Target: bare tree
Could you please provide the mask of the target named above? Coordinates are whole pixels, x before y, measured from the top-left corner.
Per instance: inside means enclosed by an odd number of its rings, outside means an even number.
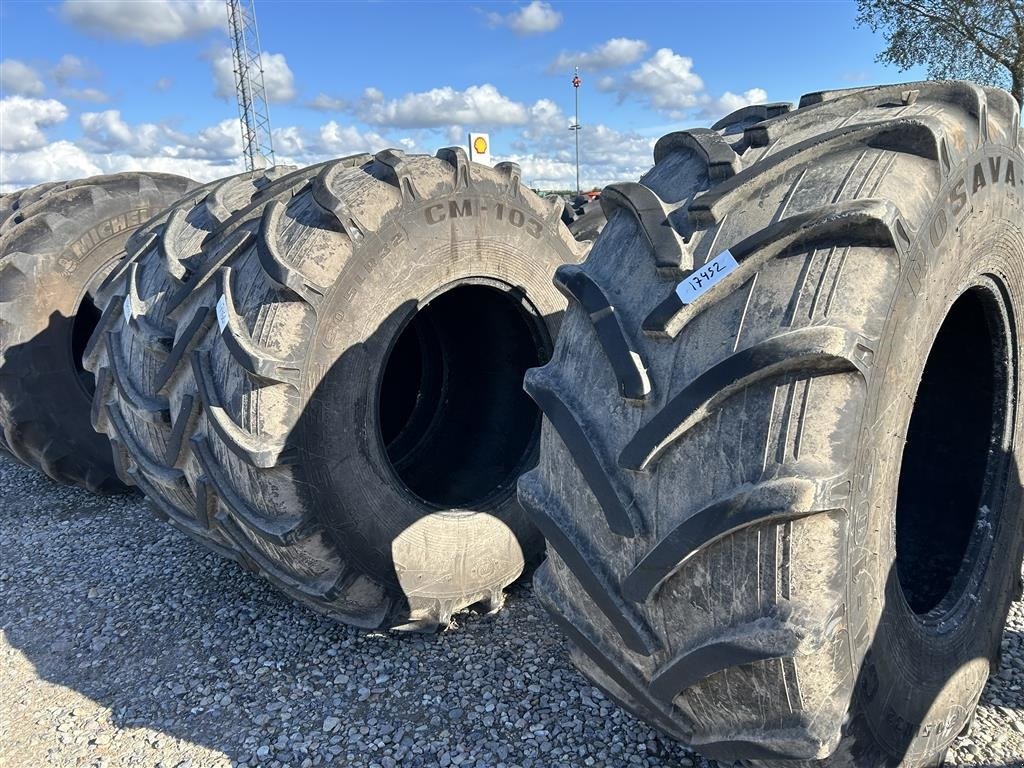
[[[927,64],[929,76],[936,78],[960,78],[1009,88],[1020,105],[1024,102],[1024,0],[858,0],[858,23],[869,25],[873,31],[882,30],[889,45],[878,57],[879,61],[893,64],[904,70],[919,64]]]

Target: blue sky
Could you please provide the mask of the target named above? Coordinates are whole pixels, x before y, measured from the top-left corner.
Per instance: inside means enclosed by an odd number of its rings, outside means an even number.
[[[638,176],[650,165],[652,144],[665,132],[707,124],[749,101],[795,101],[806,91],[921,78],[923,70],[902,73],[873,61],[885,41],[855,23],[855,2],[549,2],[479,3],[319,2],[256,0],[278,162],[305,164],[329,157],[393,146],[428,152],[464,140],[467,130],[490,131],[494,160],[511,159],[521,163],[525,180],[540,187],[569,187],[572,177],[572,63],[581,64],[582,177],[586,187]],[[91,0],[83,2],[4,0],[0,8],[0,181],[5,190],[45,180],[136,168],[181,172],[203,181],[240,170],[237,112],[233,98],[223,0]]]

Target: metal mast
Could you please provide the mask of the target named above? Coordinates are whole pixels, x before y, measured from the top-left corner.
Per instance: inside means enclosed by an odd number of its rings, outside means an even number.
[[[575,140],[576,168],[576,184],[577,198],[581,193],[580,182],[579,159],[579,133],[582,127],[579,121],[579,88],[582,82],[579,76],[579,69],[577,65],[574,71],[574,76],[572,82],[574,88],[575,98],[575,115],[574,124],[568,129],[574,132]]]
[[[247,171],[275,165],[270,125],[270,118],[264,83],[264,76],[258,32],[252,0],[248,3],[243,0],[226,0],[229,30],[233,52],[233,67],[241,128],[243,153]]]

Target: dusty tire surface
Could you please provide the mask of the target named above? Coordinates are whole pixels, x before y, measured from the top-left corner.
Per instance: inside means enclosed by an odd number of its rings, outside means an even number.
[[[389,151],[339,160],[294,173],[225,208],[242,208],[218,224],[208,216],[208,199],[180,211],[110,286],[110,299],[87,358],[98,379],[93,421],[110,437],[124,477],[142,487],[158,513],[193,536],[262,574],[294,598],[357,626],[430,630],[449,623],[452,613],[479,601],[497,609],[507,586],[539,552],[542,542],[515,500],[515,478],[535,462],[541,416],[520,388],[524,370],[546,361],[566,301],[549,282],[556,266],[581,259],[587,246],[574,241],[560,221],[561,207],[547,206],[519,183],[518,167],[507,163],[491,169],[468,163],[462,150],[441,150],[436,158]],[[200,225],[174,249],[163,247],[171,221]]]
[[[193,516],[176,513],[181,505],[191,508],[196,500],[189,494],[163,502],[168,490],[160,491],[151,478],[172,476],[184,436],[184,422],[172,420],[165,392],[171,379],[184,371],[182,354],[168,355],[178,309],[189,297],[190,292],[215,276],[216,264],[209,266],[219,253],[203,249],[217,231],[224,237],[233,233],[242,212],[258,204],[261,193],[271,194],[275,182],[289,175],[295,168],[282,167],[234,175],[199,187],[138,230],[130,241],[130,256],[110,273],[99,290],[105,310],[85,352],[85,367],[98,372],[97,392],[93,400],[93,421],[95,427],[110,434],[116,467],[124,483],[140,487],[157,513],[170,519],[178,528],[226,556],[238,559],[231,546],[215,530],[196,524]],[[112,390],[126,406],[111,408],[107,405]],[[197,329],[184,329],[184,334],[195,333]]]
[[[520,480],[519,498],[548,540],[549,558],[535,576],[536,591],[573,642],[579,668],[630,710],[710,757],[769,765],[918,766],[938,764],[949,744],[967,727],[990,670],[998,667],[999,637],[1012,599],[1019,596],[1024,527],[1020,458],[1023,446],[1019,329],[1024,313],[1024,155],[1018,139],[1019,108],[1008,94],[955,81],[809,94],[799,106],[735,130],[697,130],[671,134],[657,143],[654,168],[637,184],[612,185],[601,196],[610,220],[584,265],[561,267],[555,281],[572,300],[550,364],[527,374],[526,386],[545,413],[540,464]]]
[[[3,195],[0,199],[0,227],[2,227],[12,218],[18,217],[26,207],[37,201],[50,190],[56,188],[69,188],[78,184],[90,182],[86,179],[78,182],[47,182]]]
[[[124,252],[126,240],[135,229],[185,193],[194,183],[182,177],[163,174],[124,173],[69,182],[42,184],[5,197],[0,226],[0,446],[20,460],[43,471],[55,480],[82,485],[97,492],[122,489],[115,475],[106,438],[95,433],[90,423],[92,377],[82,368],[81,357],[99,313],[95,300],[98,285]]]

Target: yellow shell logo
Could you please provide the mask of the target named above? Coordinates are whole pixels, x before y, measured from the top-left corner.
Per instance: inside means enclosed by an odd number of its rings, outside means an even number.
[[[485,154],[488,149],[488,144],[486,138],[480,136],[476,136],[473,142],[473,147],[474,151],[478,154]]]

